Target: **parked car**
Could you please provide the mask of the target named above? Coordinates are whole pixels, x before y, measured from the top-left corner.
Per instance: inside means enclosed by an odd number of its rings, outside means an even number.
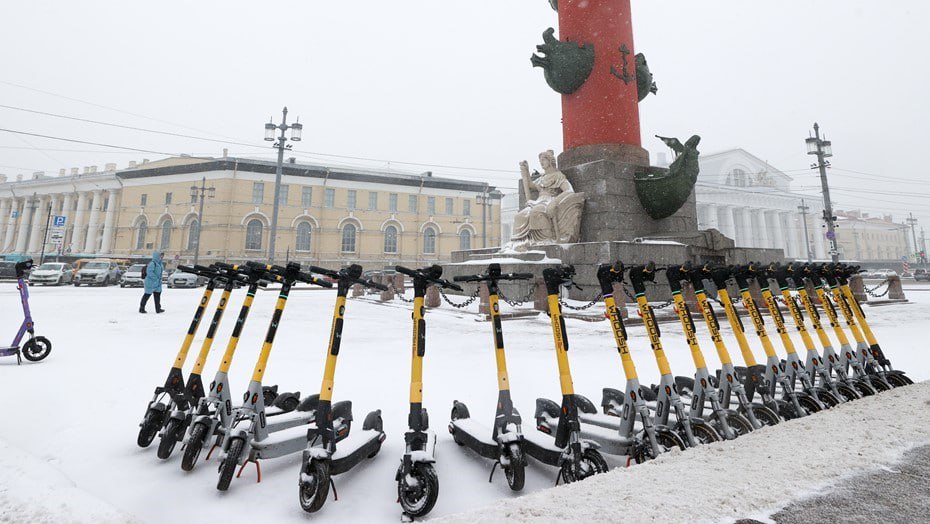
[[[162,277],[162,282],[166,284],[167,284],[169,277],[177,271],[176,269],[170,269],[166,268],[163,270]]]
[[[920,268],[914,270],[914,277],[915,281],[930,281],[930,272],[926,269]]]
[[[875,271],[875,278],[880,278],[884,279],[888,278],[892,276],[898,276],[898,274],[895,270],[889,269],[880,269]]]
[[[122,276],[120,282],[120,288],[131,287],[143,287],[144,283],[142,272],[146,265],[147,264],[134,264],[128,268]]]
[[[46,263],[34,268],[31,273],[29,279],[30,283],[34,284],[55,285],[60,285],[64,283],[72,283],[74,275],[74,270],[70,263]]]
[[[8,261],[0,261],[0,280],[6,279],[15,280],[16,276],[15,267],[16,263]]]
[[[92,285],[107,286],[111,284],[117,284],[120,280],[120,274],[117,264],[113,261],[102,259],[97,260],[84,263],[81,268],[74,276],[73,283],[75,286],[86,285]]]
[[[167,284],[167,288],[191,288],[200,287],[206,285],[207,279],[204,277],[180,271],[175,271],[168,277]]]

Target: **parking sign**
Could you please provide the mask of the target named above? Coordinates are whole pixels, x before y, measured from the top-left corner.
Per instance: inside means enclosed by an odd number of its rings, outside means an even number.
[[[64,227],[66,223],[66,217],[64,216],[59,216],[57,215],[53,217],[53,223],[54,227]]]

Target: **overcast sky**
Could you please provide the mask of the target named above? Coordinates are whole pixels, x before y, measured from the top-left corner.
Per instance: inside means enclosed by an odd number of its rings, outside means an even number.
[[[384,168],[385,163],[324,155],[390,160],[395,169],[485,179],[503,188],[517,187],[517,163],[549,148],[561,151],[560,102],[528,60],[545,29],[558,23],[546,0],[282,1],[278,2],[210,1],[113,2],[85,1],[5,2],[0,15],[0,42],[4,58],[0,76],[0,104],[98,121],[251,144],[255,147],[164,136],[73,121],[0,107],[0,128],[163,152],[219,156],[226,146],[232,155],[270,157],[273,152],[262,139],[262,125],[285,106],[305,124],[304,140],[294,148],[301,161]],[[817,120],[835,146],[831,181],[839,208],[863,207],[874,212],[895,212],[899,221],[911,210],[930,231],[930,197],[923,155],[930,112],[927,55],[930,48],[930,2],[923,0],[866,1],[862,0],[633,0],[636,51],[646,53],[660,90],[641,104],[643,145],[654,153],[664,150],[653,134],[684,137],[700,133],[704,154],[740,146],[794,177],[796,189],[819,195],[803,142]],[[130,161],[161,156],[0,132],[0,173],[11,175],[114,162],[123,167]],[[401,162],[475,168],[468,170],[405,164]]]

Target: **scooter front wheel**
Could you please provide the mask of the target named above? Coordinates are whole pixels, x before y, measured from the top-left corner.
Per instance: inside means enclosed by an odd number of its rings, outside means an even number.
[[[894,388],[906,386],[914,383],[913,381],[902,372],[892,372],[886,374],[888,381]]]
[[[841,404],[842,402],[839,398],[830,391],[820,388],[814,388],[813,394],[817,400],[821,403],[828,409],[833,408]]]
[[[439,489],[438,477],[432,465],[427,463],[416,463],[406,475],[402,475],[398,483],[398,498],[404,513],[414,518],[425,516],[431,511],[438,499]],[[412,477],[413,482],[407,483],[406,476]]]
[[[729,409],[724,411],[727,424],[736,438],[752,432],[754,429],[750,421],[745,417],[736,411],[731,409]],[[723,430],[722,424],[718,419],[711,423],[721,437],[726,438],[725,432]]]
[[[196,422],[193,426],[185,448],[181,463],[182,470],[186,471],[190,471],[194,468],[201,453],[206,437],[207,428],[205,424]]]
[[[563,483],[570,483],[582,480],[596,474],[605,473],[609,470],[609,466],[599,451],[590,448],[584,450],[577,466],[571,461],[567,461],[561,466],[560,473]]]
[[[686,450],[686,445],[683,439],[675,432],[667,428],[655,428],[655,438],[659,448],[660,449],[654,450],[647,435],[643,435],[643,444],[638,452],[632,457],[637,464],[641,464],[650,459],[656,458],[661,454],[676,448],[682,451]]]
[[[303,467],[300,477],[299,484],[299,500],[301,508],[308,513],[312,513],[321,509],[327,499],[330,485],[330,470],[328,462],[312,459]]]
[[[161,425],[161,420],[160,413],[157,411],[149,409],[146,414],[141,425],[137,438],[137,444],[139,447],[146,448],[152,443]]]
[[[219,468],[219,477],[217,487],[218,491],[224,491],[228,490],[232,478],[245,444],[243,438],[236,438],[231,441],[226,455]]]
[[[51,342],[47,338],[40,336],[29,339],[23,346],[22,351],[23,357],[32,362],[37,362],[46,358],[49,354],[52,348]]]
[[[844,383],[837,383],[836,388],[837,392],[847,401],[857,400],[862,398],[862,394],[855,389],[855,388]]]
[[[714,428],[708,424],[703,422],[696,422],[691,425],[692,432],[698,444],[706,444],[719,441],[722,439]],[[685,439],[687,435],[681,422],[678,423],[676,429],[680,436]]]
[[[180,437],[182,422],[176,419],[170,419],[166,426],[160,441],[157,452],[158,459],[168,459],[171,455]]]
[[[863,397],[875,395],[878,391],[866,380],[860,380],[862,379],[853,381],[853,386]]]
[[[513,443],[508,446],[507,456],[508,454],[509,464],[503,468],[509,486],[512,491],[521,491],[525,483],[525,460],[522,448],[518,443]]]
[[[776,412],[767,406],[753,402],[749,407],[753,415],[762,426],[773,426],[779,424],[782,420]],[[740,408],[741,414],[745,415],[742,408]]]

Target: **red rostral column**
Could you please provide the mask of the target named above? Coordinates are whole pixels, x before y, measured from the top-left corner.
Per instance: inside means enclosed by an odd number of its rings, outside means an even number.
[[[562,96],[563,139],[565,151],[582,146],[609,144],[625,144],[641,148],[635,54],[630,0],[558,0],[559,24],[559,41],[594,44],[595,64],[587,81],[574,93]]]

